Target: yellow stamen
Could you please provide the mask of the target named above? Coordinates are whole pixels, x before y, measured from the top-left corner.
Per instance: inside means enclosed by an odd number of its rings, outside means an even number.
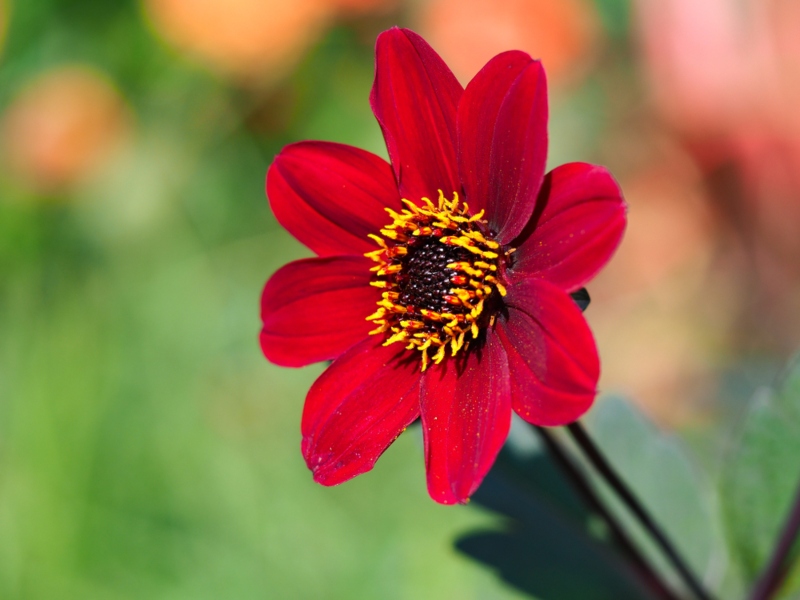
[[[420,351],[422,371],[443,362],[447,356],[469,351],[468,334],[472,340],[479,338],[481,329],[495,322],[495,315],[486,313],[492,295],[506,296],[506,290],[500,281],[502,268],[500,244],[492,239],[488,231],[483,209],[473,216],[457,194],[448,199],[440,189],[436,202],[425,196],[417,203],[403,198],[401,210],[385,209],[392,222],[380,230],[380,235],[368,235],[380,248],[364,254],[374,263],[370,285],[383,290],[376,311],[366,318],[377,326],[369,334],[386,334],[385,347],[399,341],[406,349]],[[446,285],[438,292],[439,281],[436,269],[449,268],[453,274],[445,277]],[[445,256],[461,257],[442,266],[436,260],[443,251]],[[418,255],[416,248],[430,248],[439,243],[443,249]]]
[[[383,343],[383,346],[387,346],[395,342],[401,341],[405,340],[408,335],[406,331],[401,331],[393,335]]]

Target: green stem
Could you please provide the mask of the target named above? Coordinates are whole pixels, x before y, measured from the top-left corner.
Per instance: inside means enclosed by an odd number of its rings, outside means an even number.
[[[664,600],[679,600],[658,575],[641,554],[620,523],[603,503],[598,495],[588,480],[556,439],[543,427],[534,426],[553,458],[573,485],[588,507],[604,520],[616,545],[632,565],[635,570],[658,597]]]
[[[712,596],[706,591],[701,583],[691,570],[676,548],[635,495],[616,472],[579,422],[575,422],[567,426],[569,432],[589,462],[639,521],[642,526],[650,535],[680,576],[686,585],[699,600],[711,600]]]

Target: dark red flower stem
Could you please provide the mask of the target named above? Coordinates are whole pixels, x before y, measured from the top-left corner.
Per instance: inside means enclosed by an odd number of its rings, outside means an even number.
[[[782,583],[788,571],[789,566],[787,562],[790,552],[800,532],[800,486],[799,486],[794,500],[794,504],[786,521],[772,555],[752,591],[749,600],[768,600],[774,596]]]
[[[665,600],[678,600],[677,596],[671,591],[641,554],[620,523],[606,507],[588,480],[554,436],[543,427],[533,426],[547,447],[552,457],[568,478],[589,508],[604,520],[609,529],[613,541],[643,580],[658,598]]]
[[[616,472],[579,422],[575,422],[567,426],[568,431],[589,462],[639,521],[660,548],[687,586],[699,600],[711,600],[712,596],[705,590],[702,584],[689,567],[670,540],[626,484]]]

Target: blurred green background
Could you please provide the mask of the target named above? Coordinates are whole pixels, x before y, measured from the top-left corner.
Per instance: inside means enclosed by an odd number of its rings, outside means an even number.
[[[266,363],[258,347],[260,289],[270,274],[286,262],[310,254],[276,224],[264,195],[264,176],[273,156],[286,142],[326,138],[386,154],[368,104],[375,36],[395,23],[410,26],[427,36],[464,82],[494,53],[517,46],[543,57],[551,82],[551,164],[583,159],[607,164],[620,179],[631,206],[630,231],[617,259],[591,289],[594,301],[587,315],[597,334],[604,365],[603,390],[628,392],[659,425],[689,438],[705,470],[716,473],[727,434],[756,386],[769,381],[798,340],[797,231],[797,184],[790,168],[777,191],[758,184],[774,177],[774,150],[797,142],[764,125],[755,143],[736,132],[753,128],[734,119],[708,131],[679,96],[665,109],[658,90],[685,73],[649,28],[653,16],[624,0],[393,1],[389,0],[0,0],[0,470],[0,598],[325,598],[506,599],[523,595],[453,549],[453,539],[467,531],[496,524],[496,517],[475,507],[439,507],[427,497],[420,440],[413,430],[393,444],[374,471],[333,490],[314,485],[300,454],[299,421],[305,393],[323,366],[285,370]],[[675,40],[688,37],[675,18]],[[681,11],[678,0],[654,4]],[[720,582],[720,565],[709,577]]]

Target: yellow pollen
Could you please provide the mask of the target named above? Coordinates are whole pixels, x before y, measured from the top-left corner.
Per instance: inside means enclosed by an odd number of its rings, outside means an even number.
[[[468,334],[473,340],[478,338],[482,329],[494,325],[498,303],[506,293],[506,288],[501,282],[504,264],[509,254],[491,237],[483,210],[471,216],[467,203],[460,201],[457,192],[449,200],[440,189],[436,203],[423,196],[418,204],[402,198],[402,210],[385,209],[392,222],[380,230],[380,235],[368,234],[380,248],[364,254],[374,262],[370,285],[383,290],[376,312],[365,318],[377,326],[369,334],[386,335],[384,347],[400,341],[409,350],[419,350],[421,357],[421,370],[442,363],[448,354],[452,357],[469,348]]]

